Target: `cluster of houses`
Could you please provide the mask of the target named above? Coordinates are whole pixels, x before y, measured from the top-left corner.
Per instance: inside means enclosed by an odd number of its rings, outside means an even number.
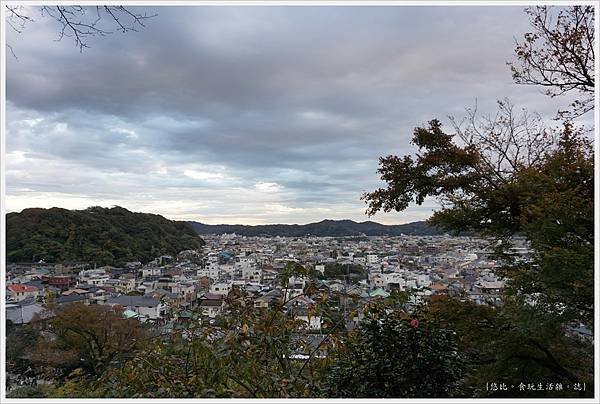
[[[17,324],[26,323],[36,316],[51,315],[45,308],[51,304],[58,306],[78,302],[122,307],[124,316],[158,324],[191,320],[214,322],[218,316],[227,314],[227,296],[235,288],[253,300],[255,308],[263,308],[282,303],[289,315],[305,321],[307,330],[319,331],[322,320],[311,312],[317,300],[324,295],[352,296],[354,302],[365,303],[373,299],[386,298],[396,291],[409,292],[411,302],[416,304],[435,295],[449,295],[471,300],[479,304],[499,304],[504,282],[493,273],[497,264],[491,257],[491,247],[484,240],[466,237],[358,237],[348,238],[319,237],[287,238],[246,237],[233,235],[212,235],[205,237],[206,245],[202,251],[183,251],[174,257],[162,256],[150,263],[131,262],[121,267],[88,268],[90,264],[69,267],[44,264],[13,264],[8,267],[6,297],[7,318]],[[303,276],[282,277],[282,272],[289,262],[298,263],[312,272]],[[330,274],[331,265],[340,268],[362,268],[359,272]],[[528,250],[524,244],[515,248],[515,254],[526,256]],[[312,294],[305,293],[308,282],[315,286]]]

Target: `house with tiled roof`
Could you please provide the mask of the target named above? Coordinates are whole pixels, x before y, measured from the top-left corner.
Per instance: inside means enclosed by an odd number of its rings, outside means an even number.
[[[46,276],[42,276],[42,280],[48,285],[60,289],[61,291],[69,289],[71,287],[76,285],[77,281],[77,277],[70,275],[50,275]]]
[[[120,295],[122,296],[108,298],[106,304],[113,306],[118,305],[122,306],[124,309],[128,309],[137,313],[142,317],[150,319],[157,319],[161,318],[164,307],[158,299],[144,296],[134,296]]]
[[[73,303],[87,303],[88,299],[86,295],[84,294],[80,294],[75,293],[67,295],[62,295],[58,297],[57,296],[56,303],[59,305],[65,305]]]
[[[221,313],[225,305],[224,297],[222,294],[208,293],[204,293],[200,298],[200,304],[199,306],[201,311],[204,316],[208,316],[210,318],[214,318]]]
[[[313,311],[315,305],[315,301],[307,296],[300,295],[295,297],[291,300],[285,303],[287,313],[297,319],[305,322],[308,329],[317,330],[321,328],[321,317]]]
[[[16,301],[20,301],[25,299],[31,297],[35,299],[41,294],[41,290],[35,286],[22,284],[12,284],[7,286],[7,296],[12,300]]]
[[[257,297],[254,301],[254,307],[259,308],[266,308],[274,306],[277,302],[281,300],[283,294],[280,289],[274,289],[269,291],[268,291],[261,296]]]
[[[445,294],[447,291],[447,286],[441,283],[437,282],[430,285],[429,284],[429,289],[435,294]]]

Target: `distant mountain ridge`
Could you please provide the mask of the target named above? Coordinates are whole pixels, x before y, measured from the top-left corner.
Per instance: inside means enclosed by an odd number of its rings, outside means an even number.
[[[357,222],[350,220],[324,220],[319,222],[302,225],[293,224],[289,225],[283,224],[261,225],[210,225],[197,222],[189,222],[199,235],[210,234],[229,234],[233,233],[245,236],[266,236],[299,237],[310,235],[323,237],[328,236],[358,236],[363,234],[369,236],[377,236],[388,235],[392,236],[407,235],[424,236],[445,234],[445,232],[422,221],[396,225],[384,225],[373,221]]]
[[[146,263],[161,255],[174,255],[183,250],[201,248],[205,243],[187,222],[169,220],[159,215],[133,212],[121,207],[106,208],[98,207],[91,207],[84,210],[70,210],[58,208],[43,209],[39,208],[25,209],[18,213],[7,213],[6,218],[6,257],[8,262],[31,262],[42,260],[49,262],[86,262],[101,265],[122,265],[126,262],[137,261]]]

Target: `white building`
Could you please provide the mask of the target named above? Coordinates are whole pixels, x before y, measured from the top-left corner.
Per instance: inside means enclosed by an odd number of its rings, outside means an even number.
[[[84,270],[79,272],[78,281],[79,284],[87,284],[95,286],[104,286],[107,280],[110,279],[110,275],[103,269],[92,269],[88,270]]]
[[[180,283],[175,283],[171,288],[171,292],[174,293],[178,294],[181,296],[191,296],[196,294],[194,285],[192,283],[182,282]]]
[[[363,256],[364,257],[353,257],[353,262],[357,264],[366,264],[367,258]]]
[[[162,269],[159,267],[146,267],[142,269],[142,276],[145,277],[154,276],[158,276],[162,275]]]
[[[209,278],[213,280],[218,280],[221,273],[222,272],[218,263],[216,262],[209,262],[205,267],[197,270],[196,273],[197,276],[202,277],[204,276]]]
[[[319,330],[321,327],[321,317],[317,315],[310,315],[307,313],[300,313],[296,315],[296,318],[303,321],[307,323],[307,328],[311,330]]]
[[[226,297],[231,290],[231,288],[232,284],[228,282],[215,282],[210,288],[210,292],[214,294],[225,295]]]
[[[375,254],[367,254],[366,257],[366,263],[369,264],[377,264],[379,261],[379,257]]]
[[[239,259],[238,263],[241,265],[251,266],[255,264],[256,262],[255,258],[253,257],[239,257]]]
[[[260,284],[262,280],[262,271],[260,268],[253,266],[249,266],[251,267],[243,267],[242,270],[242,277],[246,282],[251,283]]]
[[[417,274],[414,278],[417,287],[429,287],[432,283],[429,275],[425,274]]]
[[[144,294],[151,292],[157,289],[157,281],[153,280],[151,281],[147,280],[143,280],[137,287],[136,290]]]
[[[288,279],[287,288],[284,287],[285,295],[284,297],[285,301],[289,301],[294,298],[298,296],[303,294],[303,292],[305,285],[305,280],[301,277],[295,277],[293,276]]]
[[[126,309],[131,310],[148,319],[157,319],[161,317],[162,306],[159,300],[143,296],[129,296],[123,295],[121,296],[109,298],[106,303],[107,304],[112,306],[119,305]]]

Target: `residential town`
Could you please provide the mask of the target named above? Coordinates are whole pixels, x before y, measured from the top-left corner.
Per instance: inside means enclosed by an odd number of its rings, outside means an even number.
[[[0,404],[48,398],[57,403],[80,397],[88,403],[110,399],[228,399],[395,399],[445,402],[463,398],[478,399],[598,402],[600,395],[598,337],[598,136],[597,103],[598,7],[589,1],[519,3],[497,0],[471,8],[456,0],[435,4],[352,2],[260,2],[251,4],[187,1],[183,4],[74,4],[10,0],[4,7],[0,27],[6,46],[0,137],[2,148],[2,308]]]
[[[218,317],[227,315],[226,295],[235,287],[252,298],[255,307],[268,307],[283,298],[288,314],[305,321],[308,330],[319,331],[322,325],[319,316],[309,316],[310,309],[317,302],[303,293],[308,283],[314,284],[320,295],[341,295],[352,297],[343,303],[359,306],[374,299],[385,298],[396,292],[405,292],[409,299],[408,304],[417,304],[437,295],[448,295],[470,300],[479,304],[499,304],[504,282],[493,270],[499,265],[492,257],[493,244],[486,240],[470,237],[431,236],[369,237],[311,237],[297,238],[249,237],[228,234],[205,236],[206,245],[201,251],[183,250],[176,256],[162,256],[145,265],[139,262],[130,262],[122,267],[95,267],[93,263],[70,265],[44,263],[10,264],[7,268],[7,318],[15,324],[29,323],[35,316],[52,316],[51,307],[80,302],[85,304],[114,305],[122,306],[124,316],[165,326],[193,320],[199,324],[213,323]],[[307,269],[307,274],[288,277],[282,282],[282,272],[289,263],[296,263]],[[524,240],[515,239],[513,251],[517,259],[526,259],[529,252]],[[347,318],[347,328],[356,319]]]

